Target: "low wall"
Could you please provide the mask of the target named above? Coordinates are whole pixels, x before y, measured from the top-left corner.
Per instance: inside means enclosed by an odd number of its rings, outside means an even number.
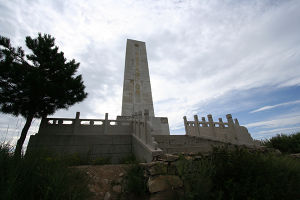
[[[86,136],[78,135],[31,135],[27,149],[27,151],[38,149],[43,149],[58,153],[62,155],[71,154],[77,154],[83,156],[87,156],[90,160],[98,157],[103,158],[110,158],[112,163],[117,163],[125,157],[132,154],[132,140],[131,135],[118,135],[104,136],[84,135]]]

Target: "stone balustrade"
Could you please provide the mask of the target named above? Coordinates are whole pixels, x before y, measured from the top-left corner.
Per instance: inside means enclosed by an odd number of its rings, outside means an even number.
[[[240,126],[237,119],[233,120],[231,114],[226,114],[227,122],[223,122],[221,117],[218,122],[214,122],[212,115],[209,114],[206,121],[205,117],[202,117],[200,122],[197,115],[194,116],[194,121],[188,121],[185,115],[184,118],[183,116],[186,135],[200,137],[207,139],[218,141],[235,144],[240,144],[251,145],[253,144],[253,140],[248,132],[247,128]]]
[[[108,113],[105,114],[105,119],[79,119],[80,113],[77,111],[75,119],[69,118],[43,118],[41,122],[38,134],[49,135],[108,135],[106,134],[115,135],[128,135],[132,134],[132,124],[131,120],[124,119],[116,120],[108,120]]]

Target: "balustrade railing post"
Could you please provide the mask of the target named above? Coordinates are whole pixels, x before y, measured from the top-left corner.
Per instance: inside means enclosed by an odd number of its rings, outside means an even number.
[[[230,138],[234,140],[229,142],[233,143],[236,143],[237,141],[237,136],[236,131],[234,126],[234,122],[233,121],[232,116],[231,114],[227,114],[226,116],[228,123],[228,128],[230,128],[233,134],[234,138]]]
[[[216,138],[216,133],[214,129],[215,129],[215,127],[212,116],[213,115],[209,114],[207,115],[209,126],[213,135],[211,136],[215,138]]]
[[[204,116],[203,118],[202,116],[202,119],[203,127],[207,127],[206,121]]]
[[[225,126],[222,120],[222,118],[219,118],[219,127],[221,128],[225,128]]]
[[[74,120],[73,129],[73,134],[76,134],[79,126],[80,126],[80,118],[79,120],[80,116],[80,112],[76,112],[76,116]]]
[[[184,123],[186,135],[190,135],[188,129],[188,125],[186,116],[184,116],[183,119],[184,119]]]
[[[105,117],[104,126],[104,135],[108,134],[108,128],[109,124],[108,117],[108,113],[105,113]]]
[[[194,115],[195,127],[196,132],[196,136],[200,136],[200,132],[199,123],[198,116],[196,115]]]

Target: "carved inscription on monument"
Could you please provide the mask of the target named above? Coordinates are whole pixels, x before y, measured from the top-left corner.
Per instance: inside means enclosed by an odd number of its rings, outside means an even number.
[[[149,110],[149,116],[154,116],[153,102],[152,97],[150,81],[148,65],[146,51],[146,47],[144,42],[133,40],[127,40],[126,53],[125,65],[124,80],[123,92],[122,109],[122,115],[129,116],[139,111],[144,112],[145,109]]]

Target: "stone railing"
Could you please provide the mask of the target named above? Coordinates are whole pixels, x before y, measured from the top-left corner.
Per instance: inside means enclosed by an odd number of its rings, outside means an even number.
[[[42,118],[38,134],[57,135],[108,135],[106,134],[115,135],[128,135],[132,133],[132,125],[131,121],[125,119],[117,120],[108,120],[108,113],[105,114],[105,119],[80,119],[80,113],[77,111],[75,119],[69,118]]]
[[[144,115],[145,116],[142,116],[142,112],[140,112],[137,114],[133,115],[132,119],[133,125],[133,135],[134,135],[138,138],[146,145],[148,145],[155,150],[159,149],[158,148],[158,145],[153,136],[152,137],[152,132],[153,130],[152,125],[149,119],[149,114],[148,110],[145,110]]]
[[[213,140],[229,143],[238,144],[253,144],[253,140],[245,127],[239,125],[238,119],[233,120],[231,114],[226,114],[227,122],[223,122],[222,118],[219,118],[219,122],[214,122],[211,114],[207,115],[208,122],[203,116],[200,122],[197,115],[194,116],[194,121],[188,121],[185,115],[184,118],[184,123],[185,127],[186,135],[200,137]]]

